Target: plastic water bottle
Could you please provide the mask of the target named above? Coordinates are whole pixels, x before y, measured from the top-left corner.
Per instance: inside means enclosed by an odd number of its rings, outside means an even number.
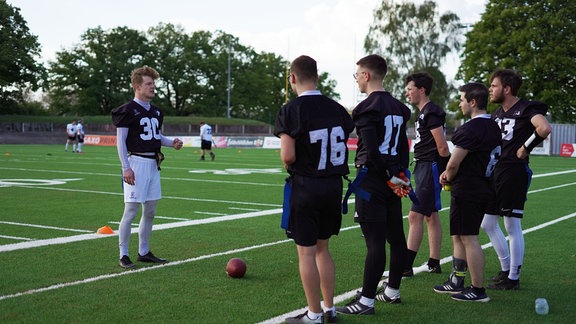
[[[549,310],[549,306],[547,300],[544,298],[537,298],[535,301],[535,309],[536,313],[540,315],[544,315],[548,314]]]

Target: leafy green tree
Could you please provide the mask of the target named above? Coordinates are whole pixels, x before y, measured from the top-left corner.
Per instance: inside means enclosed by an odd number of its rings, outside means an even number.
[[[82,35],[82,42],[71,50],[57,53],[56,60],[50,64],[50,90],[52,112],[60,114],[67,113],[85,115],[108,114],[112,109],[133,97],[129,82],[129,74],[135,67],[147,64],[157,69],[160,75],[156,88],[157,94],[155,101],[169,115],[227,116],[230,101],[230,116],[272,122],[286,97],[285,78],[286,61],[273,53],[257,53],[253,48],[240,44],[237,38],[221,31],[214,32],[198,31],[188,35],[181,26],[159,23],[144,34],[121,26],[106,32],[100,28],[90,29]],[[335,82],[325,73],[320,76],[320,89],[329,96],[338,97],[334,90]]]
[[[439,68],[447,55],[452,52],[460,50],[460,38],[462,34],[460,27],[459,18],[456,14],[449,12],[440,15],[437,11],[437,4],[433,1],[425,1],[421,6],[410,2],[396,3],[392,0],[383,0],[380,5],[374,12],[374,20],[365,39],[364,46],[366,52],[380,54],[388,61],[389,71],[385,81],[387,89],[397,97],[404,97],[405,78],[408,74],[419,71],[429,72],[434,78],[435,84],[431,94],[432,100],[438,104],[445,107],[451,94],[454,90],[452,85],[447,84],[445,77]]]
[[[146,63],[145,58],[149,50],[148,41],[142,33],[126,27],[118,27],[106,32],[100,26],[86,31],[81,37],[82,41],[71,50],[56,53],[56,61],[50,63],[50,83],[51,111],[58,114],[97,115],[104,115],[109,114],[111,110],[131,98],[133,93],[130,87],[130,73],[136,67]]]
[[[490,74],[497,68],[509,68],[517,70],[523,75],[523,84],[519,95],[528,99],[538,100],[547,103],[553,120],[557,122],[576,123],[576,39],[576,7],[571,0],[536,0],[528,2],[517,0],[490,0],[480,21],[476,23],[467,35],[462,56],[462,63],[459,69],[458,77],[465,80],[476,80],[488,83]]]
[[[191,111],[192,98],[198,91],[197,78],[195,77],[198,73],[198,56],[195,50],[191,50],[190,37],[184,30],[182,26],[176,26],[172,24],[166,24],[160,23],[158,26],[152,27],[148,30],[148,34],[150,41],[150,46],[154,49],[148,55],[153,67],[159,72],[161,78],[157,85],[157,88],[159,104],[167,114],[178,115],[188,115]]]
[[[20,9],[16,8],[9,4],[4,0],[0,0],[0,114],[12,114],[19,113],[19,108],[18,104],[23,102],[25,94],[29,90],[34,91],[39,89],[45,76],[45,69],[42,64],[37,61],[40,56],[40,45],[36,36],[31,34],[26,22],[20,13]]]

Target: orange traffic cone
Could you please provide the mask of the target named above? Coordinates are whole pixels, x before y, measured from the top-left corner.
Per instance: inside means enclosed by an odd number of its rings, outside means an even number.
[[[106,225],[98,229],[97,234],[114,234],[114,232],[110,226]]]

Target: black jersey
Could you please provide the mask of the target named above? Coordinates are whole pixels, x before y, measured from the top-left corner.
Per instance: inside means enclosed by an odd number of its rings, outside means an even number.
[[[492,118],[497,122],[500,127],[502,142],[502,156],[499,163],[528,163],[530,159],[518,159],[516,155],[517,151],[534,132],[535,128],[531,122],[532,117],[538,114],[546,116],[548,108],[544,103],[534,101],[530,101],[521,99],[506,112],[501,106],[492,114]]]
[[[324,177],[338,175],[344,175],[349,174],[347,140],[354,127],[351,117],[344,107],[335,101],[323,95],[304,95],[296,98],[281,107],[276,120],[274,134],[278,137],[282,134],[287,134],[296,140],[296,161],[288,167],[288,171],[295,174],[312,177]]]
[[[446,114],[444,110],[432,102],[428,102],[420,112],[415,123],[416,137],[414,141],[414,157],[416,160],[433,161],[439,161],[439,155],[436,143],[430,130],[440,127],[445,131],[446,118]]]
[[[451,182],[453,196],[463,198],[467,200],[484,201],[490,192],[489,179],[500,155],[501,149],[501,138],[498,124],[492,120],[488,114],[477,116],[466,123],[457,129],[452,137],[452,141],[455,146],[468,150],[468,153],[460,165],[457,175]]]
[[[142,153],[147,152],[159,152],[161,148],[161,139],[160,132],[163,121],[163,114],[158,107],[151,105],[149,111],[134,101],[130,101],[112,111],[112,117],[113,123],[117,128],[129,128],[126,144],[128,152]]]
[[[411,114],[410,109],[400,101],[391,96],[389,92],[381,91],[373,91],[367,98],[357,105],[352,114],[355,125],[358,138],[357,148],[355,161],[356,165],[372,165],[375,161],[371,161],[370,154],[362,134],[368,129],[372,129],[376,131],[378,149],[381,156],[386,164],[381,167],[388,167],[395,164],[405,168],[408,166],[409,154],[408,142],[406,132],[406,126]]]

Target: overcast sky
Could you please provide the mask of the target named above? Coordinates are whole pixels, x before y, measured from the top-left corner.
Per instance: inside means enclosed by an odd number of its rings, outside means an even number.
[[[373,12],[382,0],[297,0],[285,1],[263,0],[203,0],[167,0],[157,1],[145,0],[133,1],[111,0],[86,1],[78,0],[6,0],[9,4],[21,9],[21,13],[27,23],[31,33],[37,36],[42,47],[44,61],[53,60],[57,51],[68,50],[80,42],[80,36],[89,28],[100,26],[105,30],[121,26],[143,31],[162,22],[182,25],[188,33],[200,30],[216,31],[220,30],[238,37],[241,44],[252,47],[259,52],[271,52],[291,60],[304,53],[317,60],[320,72],[327,72],[338,83],[336,90],[341,96],[340,103],[349,108],[354,106],[357,100],[357,88],[351,74],[356,70],[355,62],[365,55],[362,45],[369,26],[373,21]],[[459,15],[462,23],[473,23],[479,20],[488,0],[436,0],[440,12],[452,11]],[[449,79],[453,79],[459,62],[455,56],[445,62],[443,69]],[[419,4],[424,0],[413,0]]]

